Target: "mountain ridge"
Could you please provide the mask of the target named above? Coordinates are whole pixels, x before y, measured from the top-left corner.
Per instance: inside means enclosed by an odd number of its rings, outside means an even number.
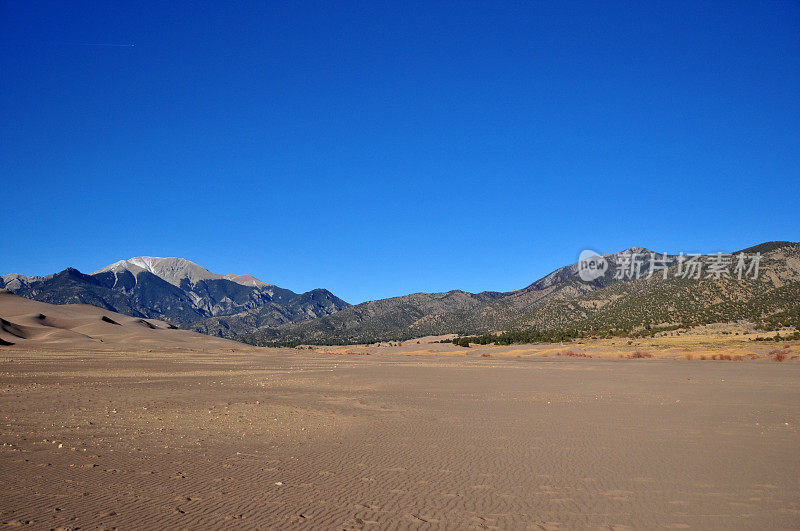
[[[357,318],[367,303],[359,304],[322,318],[306,322],[285,324],[273,329],[261,329],[239,338],[255,345],[293,345],[307,343],[368,343],[391,340],[406,340],[424,336],[449,334],[468,335],[527,329],[549,330],[568,329],[577,334],[580,326],[600,328],[599,318],[590,319],[595,312],[594,306],[616,306],[615,300],[630,298],[633,302],[622,315],[609,315],[615,329],[626,330],[645,325],[646,316],[653,314],[648,310],[646,297],[638,293],[648,282],[647,278],[617,278],[609,273],[600,278],[587,282],[579,279],[577,263],[561,267],[521,289],[508,292],[478,304],[442,312],[427,311],[415,305],[410,296],[382,300],[397,302],[392,309],[384,309],[385,318],[373,315],[366,319]],[[791,282],[800,279],[800,258],[794,258],[800,251],[800,244],[793,242],[767,242],[747,248],[748,252],[767,251],[765,275],[759,289],[769,291],[776,297],[781,297],[782,279]],[[724,319],[726,312],[708,310],[701,296],[705,292],[711,293],[714,282],[701,282],[690,286],[690,293],[685,297],[700,297],[700,301],[686,307],[683,317],[691,322],[707,320],[706,314]],[[652,253],[644,247],[632,247],[621,252],[602,255],[608,262],[610,270],[616,270],[627,258],[625,253]],[[674,274],[679,256],[657,253]],[[768,297],[755,288],[749,291],[741,289],[735,292],[748,300],[755,297]],[[781,260],[776,257],[783,249],[789,249],[792,258],[786,262],[789,266],[778,270]],[[781,305],[782,311],[792,313],[798,304],[790,299]],[[747,314],[750,318],[763,320],[768,317],[752,310]],[[660,300],[667,299],[671,292],[649,296]],[[744,315],[740,311],[731,309],[726,313],[732,316]],[[643,315],[636,324],[628,315]],[[681,313],[675,310],[673,317]]]
[[[67,304],[84,303],[136,317],[161,319],[184,328],[190,328],[192,324],[209,318],[230,315],[253,310],[267,306],[274,311],[274,319],[264,318],[259,322],[263,325],[275,325],[297,320],[313,318],[343,309],[350,305],[325,289],[299,294],[287,289],[263,282],[250,275],[220,275],[184,258],[136,257],[131,259],[118,261],[87,275],[71,267],[51,275],[36,277],[15,274],[0,276],[0,287],[30,299],[53,304]]]
[[[602,256],[608,265],[607,273],[587,282],[580,278],[578,263],[563,266],[522,288],[511,291],[471,293],[459,290],[437,293],[417,293],[349,305],[326,289],[316,289],[301,294],[263,282],[249,275],[220,275],[184,258],[139,257],[118,261],[87,275],[71,267],[55,274],[39,277],[11,274],[0,277],[0,286],[28,298],[56,304],[85,303],[137,317],[154,318],[200,332],[260,345],[295,345],[305,343],[363,343],[447,334],[467,335],[528,330],[567,330],[570,334],[627,332],[665,323],[704,323],[712,319],[745,318],[767,325],[792,322],[798,309],[800,273],[800,243],[773,240],[749,247],[736,253],[763,253],[764,260],[759,281],[743,284],[724,279],[694,281],[653,279],[611,274],[631,265],[633,255],[648,256],[653,252],[640,245]],[[657,253],[668,273],[674,276],[685,257]],[[647,277],[647,270],[636,271]]]
[[[92,273],[93,275],[108,272],[117,273],[123,271],[128,271],[135,275],[143,271],[147,271],[178,287],[185,278],[193,285],[201,280],[220,279],[226,279],[242,285],[253,287],[260,287],[273,286],[250,275],[232,274],[216,274],[188,259],[177,257],[161,257],[139,256],[125,260],[121,260],[100,269]]]

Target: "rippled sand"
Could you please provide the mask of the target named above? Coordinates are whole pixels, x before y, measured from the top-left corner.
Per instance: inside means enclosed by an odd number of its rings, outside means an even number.
[[[307,351],[267,350],[244,352],[31,352],[0,350],[0,493],[0,523],[41,528],[269,528],[495,528],[514,529],[708,527],[743,528],[798,528],[800,522],[800,363],[541,358],[422,355],[335,355]]]

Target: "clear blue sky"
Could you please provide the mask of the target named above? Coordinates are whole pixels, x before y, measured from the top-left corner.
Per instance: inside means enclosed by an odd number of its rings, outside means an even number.
[[[583,247],[611,253],[637,244],[661,251],[730,251],[766,240],[800,238],[800,5],[796,2],[553,2],[537,1],[371,2],[45,2],[4,0],[0,5],[0,166],[2,185],[0,273],[46,274],[72,265],[85,272],[136,255],[183,256],[221,273],[247,273],[297,291],[324,286],[351,303],[420,291],[513,289],[523,287],[555,268],[575,261]]]

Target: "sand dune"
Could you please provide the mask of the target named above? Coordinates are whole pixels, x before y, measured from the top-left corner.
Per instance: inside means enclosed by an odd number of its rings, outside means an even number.
[[[0,291],[0,345],[24,348],[57,348],[61,349],[124,348],[149,346],[163,348],[246,348],[243,344],[177,329],[163,321],[132,317],[84,304],[66,305],[54,305],[22,298],[6,291]]]

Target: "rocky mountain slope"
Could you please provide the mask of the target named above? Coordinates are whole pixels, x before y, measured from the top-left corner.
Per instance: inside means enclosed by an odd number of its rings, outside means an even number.
[[[260,329],[253,333],[239,336],[243,341],[255,344],[292,344],[307,343],[330,344],[353,343],[367,343],[385,340],[409,338],[417,324],[432,316],[462,312],[478,308],[489,302],[503,297],[507,294],[492,292],[474,294],[461,291],[451,291],[444,293],[420,293],[362,303],[333,314],[309,322],[304,326],[284,326]]]
[[[728,277],[707,278],[708,271],[701,268],[699,279],[678,276],[679,268],[686,274],[688,257],[656,255],[660,268],[649,276],[650,250],[638,247],[603,257],[608,265],[608,273],[594,280],[584,281],[578,274],[578,263],[563,267],[522,289],[507,293],[468,294],[463,292],[450,292],[446,294],[418,294],[360,304],[323,318],[262,329],[239,337],[250,343],[261,345],[316,343],[365,343],[390,340],[404,340],[427,335],[451,334],[470,335],[506,331],[564,331],[570,335],[628,333],[683,323],[688,325],[746,319],[768,328],[784,323],[800,325],[798,314],[800,296],[800,244],[789,242],[770,242],[732,254]],[[741,253],[747,254],[749,266],[753,253],[760,253],[760,270],[757,278],[738,279],[735,273],[736,257]],[[643,260],[639,276],[631,273],[636,255]],[[716,254],[695,259],[706,265],[715,260]]]
[[[0,287],[26,298],[54,304],[89,304],[135,317],[155,318],[189,329],[192,324],[214,317],[227,316],[250,311],[260,313],[259,326],[275,326],[290,322],[318,317],[338,311],[350,305],[324,289],[301,294],[263,282],[249,275],[218,275],[188,260],[180,258],[138,257],[114,263],[89,274],[70,268],[55,274],[42,277],[31,277],[15,274],[0,277]],[[216,330],[210,325],[200,325],[199,329],[208,332]]]
[[[578,334],[643,333],[661,328],[746,320],[766,329],[775,329],[784,326],[796,326],[800,330],[800,244],[788,242],[772,242],[740,251],[748,255],[760,253],[759,271],[755,279],[752,271],[739,279],[734,270],[738,253],[734,253],[730,275],[716,278],[703,272],[700,279],[679,277],[677,264],[670,267],[666,279],[659,275],[632,282],[621,282],[569,299],[551,300],[505,324],[506,328],[515,330],[536,329],[558,329],[570,330]]]

